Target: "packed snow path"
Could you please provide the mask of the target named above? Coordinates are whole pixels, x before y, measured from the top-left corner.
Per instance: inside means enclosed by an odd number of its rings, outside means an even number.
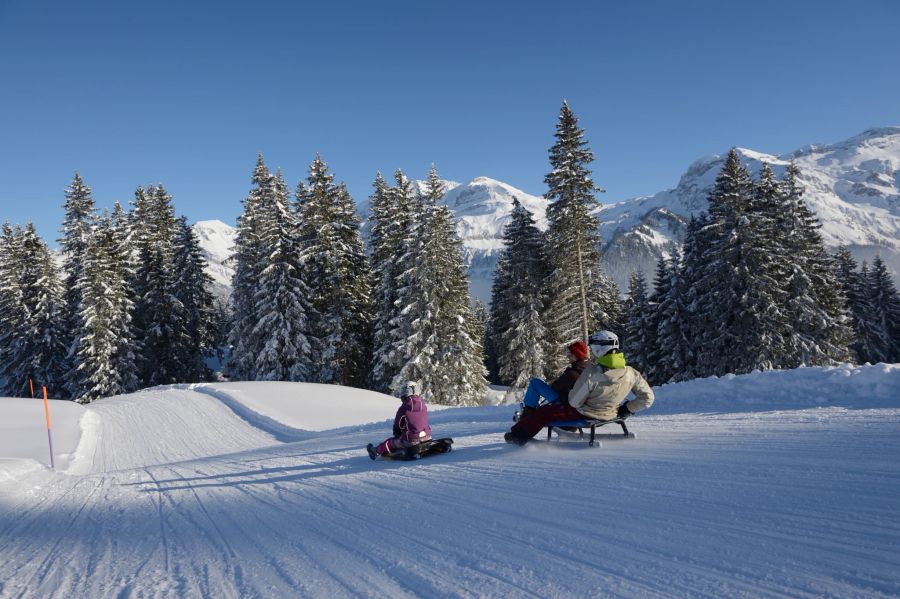
[[[455,452],[415,462],[370,462],[362,448],[390,432],[388,423],[306,435],[304,440],[283,444],[212,396],[187,389],[143,393],[94,404],[97,430],[88,475],[37,473],[0,485],[0,597],[273,597],[277,596],[366,597],[773,596],[816,597],[897,596],[900,592],[900,409],[849,410],[841,408],[707,415],[649,415],[631,418],[634,441],[605,441],[599,449],[580,442],[517,448],[502,443],[510,408],[451,409],[431,415],[436,435],[456,438]]]

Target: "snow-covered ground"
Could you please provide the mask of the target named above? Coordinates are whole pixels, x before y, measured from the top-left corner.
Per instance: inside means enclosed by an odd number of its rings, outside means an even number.
[[[68,472],[46,470],[46,432],[12,400],[0,400],[0,455],[18,459],[0,462],[0,597],[534,596],[539,597],[602,596],[647,597],[702,596],[880,597],[900,595],[900,364],[750,374],[660,387],[656,406],[629,421],[636,440],[607,441],[595,449],[574,438],[516,448],[501,441],[513,411],[509,406],[449,409],[432,413],[434,433],[455,438],[454,452],[415,462],[370,462],[362,446],[387,436],[397,400],[351,389],[283,383],[244,383],[160,388],[97,402],[75,415],[61,415],[54,423],[77,422],[84,426]]]

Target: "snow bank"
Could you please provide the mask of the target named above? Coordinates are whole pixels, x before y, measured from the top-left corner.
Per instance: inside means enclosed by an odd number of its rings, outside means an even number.
[[[861,366],[811,367],[791,370],[756,372],[744,375],[730,375],[700,379],[655,387],[656,401],[650,411],[655,414],[698,412],[764,411],[834,406],[853,408],[877,408],[900,407],[900,364],[869,364]]]
[[[16,398],[0,398],[0,480],[19,476],[22,472],[33,469],[39,464],[49,465],[49,452],[43,401],[38,399]],[[55,464],[57,470],[65,470],[73,459],[82,435],[81,419],[87,414],[85,408],[81,405],[73,402],[57,400],[49,400]]]
[[[399,399],[369,390],[322,384],[282,382],[234,382],[190,386],[192,390],[217,397],[254,426],[262,429],[283,441],[292,441],[302,437],[297,431],[321,431],[352,426],[357,426],[392,419],[399,405]]]

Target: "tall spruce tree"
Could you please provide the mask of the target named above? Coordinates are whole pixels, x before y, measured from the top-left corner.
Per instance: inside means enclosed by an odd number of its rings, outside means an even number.
[[[20,355],[19,346],[27,316],[23,301],[21,283],[23,230],[17,225],[14,229],[8,222],[4,222],[0,239],[0,391],[3,395],[12,396],[16,395],[21,373]]]
[[[132,262],[127,242],[127,232],[115,219],[121,217],[121,212],[118,217],[102,216],[88,242],[84,258],[84,267],[77,283],[82,299],[78,313],[78,353],[76,357],[76,399],[84,404],[100,398],[135,391],[139,386],[138,371],[134,349],[137,343],[131,315],[134,308],[129,281]]]
[[[548,255],[551,267],[548,329],[556,344],[561,346],[570,341],[582,338],[598,326],[617,327],[620,316],[611,312],[611,307],[618,305],[619,297],[610,297],[614,289],[601,271],[599,221],[594,213],[600,206],[594,194],[598,189],[593,182],[588,165],[595,159],[575,116],[565,101],[560,112],[555,135],[556,141],[549,152],[552,169],[544,179],[549,189],[544,197],[551,202],[548,208]],[[562,366],[565,359],[560,351],[554,367]]]
[[[372,294],[368,260],[359,231],[360,223],[352,198],[344,185],[337,185],[323,160],[317,155],[310,167],[306,185],[299,185],[296,193],[300,240],[305,273],[315,284],[312,291],[312,304],[319,318],[313,327],[321,341],[316,361],[317,368],[316,379],[321,382],[363,387],[367,383],[370,368],[371,348]]]
[[[504,229],[503,238],[504,247],[499,257],[493,285],[491,321],[493,349],[496,353],[498,382],[517,388],[524,388],[531,377],[541,377],[545,375],[547,330],[544,323],[546,316],[546,293],[543,285],[548,273],[544,234],[537,227],[532,214],[515,199],[509,222]]]
[[[473,310],[475,333],[481,344],[484,357],[484,365],[487,373],[488,381],[493,382],[491,367],[491,353],[493,350],[493,342],[490,336],[490,308],[485,302],[476,297],[473,304]]]
[[[857,264],[846,245],[841,245],[837,250],[834,256],[837,280],[846,299],[855,339],[850,348],[859,363],[869,362],[874,363],[887,360],[887,347],[886,338],[878,329],[876,312],[872,300],[868,269],[864,276],[859,273]]]
[[[886,267],[880,256],[876,255],[868,279],[871,300],[876,318],[875,325],[879,335],[885,339],[885,357],[887,362],[900,362],[900,296]]]
[[[648,296],[646,280],[642,272],[639,270],[632,273],[630,277],[627,306],[627,318],[622,343],[630,364],[644,374],[648,372],[650,353],[656,344],[656,330],[651,326],[653,309]]]
[[[747,212],[747,222],[741,233],[747,244],[741,251],[739,263],[744,270],[747,282],[743,300],[744,312],[742,320],[747,330],[745,335],[746,345],[739,371],[747,371],[760,368],[769,369],[785,367],[787,358],[795,345],[789,315],[785,307],[787,295],[782,285],[788,271],[786,251],[780,246],[780,235],[778,224],[779,186],[769,165],[764,163]]]
[[[11,325],[12,334],[4,356],[9,363],[5,372],[7,394],[26,398],[31,393],[30,378],[35,386],[46,386],[52,397],[68,397],[65,382],[67,370],[67,349],[64,331],[63,301],[56,266],[46,244],[38,235],[33,225],[29,222],[14,243],[13,254],[13,276],[16,280],[12,288],[17,302],[11,306],[14,319]]]
[[[262,181],[259,222],[261,235],[260,242],[268,256],[261,266],[252,309],[256,319],[249,333],[250,337],[248,347],[257,349],[256,357],[253,363],[252,378],[256,380],[316,381],[318,341],[312,328],[318,317],[312,302],[312,291],[307,283],[300,252],[297,216],[291,209],[287,189],[280,172]]]
[[[486,387],[483,346],[481,340],[481,329],[477,326],[470,301],[469,283],[464,262],[462,242],[456,231],[456,222],[448,206],[438,206],[430,223],[430,234],[427,245],[433,258],[427,262],[435,265],[432,272],[438,284],[436,290],[436,315],[437,347],[434,356],[434,363],[437,376],[431,391],[434,402],[445,405],[477,405],[483,403]],[[436,202],[443,194],[443,188],[432,166],[426,191]]]
[[[22,246],[24,262],[22,272],[23,278],[21,282],[22,296],[28,316],[23,338],[20,358],[33,379],[43,385],[53,397],[68,398],[66,379],[68,372],[66,327],[64,307],[57,269],[46,243],[37,234],[32,223],[27,223]]]
[[[669,315],[661,310],[660,306],[671,303],[676,293],[673,289],[673,274],[675,270],[670,264],[668,258],[662,255],[658,261],[654,279],[654,290],[648,301],[650,310],[647,320],[648,335],[647,342],[648,349],[646,350],[647,360],[646,370],[642,371],[650,384],[655,385],[666,383],[676,374],[671,351],[659,338],[661,332],[666,325],[664,317]]]
[[[376,281],[373,365],[371,377],[372,388],[379,391],[389,392],[395,377],[403,365],[402,358],[395,346],[404,339],[399,327],[400,306],[398,302],[399,278],[403,271],[399,258],[404,255],[409,244],[407,238],[415,229],[413,222],[413,197],[412,184],[399,169],[394,175],[396,186],[390,187],[378,174],[374,184],[375,190],[370,199],[371,213],[371,230],[372,264]]]
[[[206,262],[196,235],[183,216],[176,223],[174,262],[175,279],[174,284],[174,295],[184,308],[187,336],[182,339],[187,342],[181,347],[172,349],[179,352],[179,359],[182,369],[178,377],[181,382],[196,382],[210,380],[211,373],[205,362],[205,356],[211,352],[218,334],[216,330],[217,325],[213,294],[210,290],[212,279],[205,269]]]
[[[395,372],[389,387],[390,393],[399,394],[405,381],[418,380],[434,402],[446,405],[472,405],[482,402],[485,386],[482,345],[476,334],[462,252],[462,245],[455,229],[455,223],[449,208],[436,206],[443,194],[443,185],[432,166],[423,192],[410,202],[410,217],[404,232],[397,261],[397,286],[394,317],[389,324],[392,343],[389,353],[399,367]],[[405,196],[403,178],[398,178],[398,192]]]
[[[700,339],[698,365],[702,374],[746,373],[756,368],[774,368],[780,342],[779,335],[783,332],[777,294],[778,284],[766,267],[766,246],[761,235],[769,226],[764,213],[759,210],[755,186],[746,169],[741,165],[737,152],[732,148],[709,196],[709,218],[702,232],[706,255],[709,260],[700,277],[700,311],[706,315],[706,327],[698,331]]]
[[[82,274],[88,241],[96,224],[96,209],[91,189],[86,185],[80,175],[76,172],[71,183],[65,190],[64,215],[62,230],[62,237],[58,240],[63,258],[63,270],[65,274],[63,285],[64,300],[63,315],[68,355],[68,364],[71,371],[67,388],[69,396],[74,396],[77,390],[76,382],[77,378],[74,371],[78,349],[76,336],[78,328],[78,312],[80,308],[81,298],[78,283]]]
[[[267,249],[264,244],[265,237],[263,211],[266,199],[272,192],[272,177],[260,153],[257,158],[251,180],[253,187],[243,202],[243,212],[238,219],[234,250],[231,259],[234,265],[231,299],[231,325],[228,335],[228,342],[231,348],[227,369],[233,380],[253,380],[255,372],[255,361],[259,349],[255,344],[253,330],[259,318],[255,297],[259,288],[260,276],[267,263]]]
[[[826,250],[820,232],[821,224],[803,200],[803,188],[800,182],[800,171],[792,161],[787,170],[781,186],[783,215],[780,219],[783,249],[794,261],[787,297],[787,313],[799,344],[798,358],[785,366],[792,367],[800,365],[825,365],[850,360],[849,346],[853,341],[853,333],[845,301],[834,275],[835,266],[832,258]]]
[[[142,386],[150,386],[177,383],[182,375],[181,352],[177,349],[189,346],[188,319],[184,306],[176,297],[174,259],[175,249],[176,221],[171,199],[162,184],[144,190],[138,187],[131,219],[138,263],[133,285],[135,299],[134,322],[140,350],[137,360]]]

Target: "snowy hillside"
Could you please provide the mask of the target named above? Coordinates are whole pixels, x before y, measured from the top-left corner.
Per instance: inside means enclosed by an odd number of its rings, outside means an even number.
[[[870,261],[878,252],[897,278],[900,273],[900,126],[870,130],[842,142],[826,146],[809,146],[780,157],[746,149],[737,149],[743,162],[756,176],[763,162],[768,162],[779,177],[792,157],[801,168],[806,200],[821,220],[826,244],[833,247],[843,243],[850,246],[857,259]],[[653,274],[659,255],[669,254],[683,233],[688,217],[707,208],[706,198],[723,163],[726,152],[705,157],[690,165],[676,187],[653,195],[605,204],[600,211],[605,268],[624,290],[631,272],[639,268]],[[455,212],[470,271],[473,295],[487,301],[501,244],[502,232],[511,212],[513,198],[517,198],[535,214],[540,227],[546,227],[546,200],[487,177],[478,177],[465,184],[445,180],[448,191],[443,201]],[[220,221],[202,221],[195,226],[221,293],[228,285],[233,268],[224,262],[233,243],[234,230]]]
[[[512,407],[452,408],[431,414],[436,435],[455,437],[454,452],[415,462],[370,462],[363,447],[388,435],[397,400],[351,389],[288,383],[245,383],[158,388],[96,402],[76,414],[63,414],[59,401],[51,408],[64,422],[85,424],[69,471],[53,473],[44,467],[46,437],[16,400],[0,399],[0,455],[18,458],[0,461],[0,597],[386,597],[561,597],[584,596],[657,597],[791,596],[804,597],[888,597],[900,595],[900,528],[896,499],[900,491],[900,364],[758,373],[660,387],[656,406],[628,421],[637,439],[604,442],[594,449],[572,436],[519,448],[502,443]],[[337,416],[343,428],[321,429]],[[23,456],[20,445],[31,446],[34,459]]]

